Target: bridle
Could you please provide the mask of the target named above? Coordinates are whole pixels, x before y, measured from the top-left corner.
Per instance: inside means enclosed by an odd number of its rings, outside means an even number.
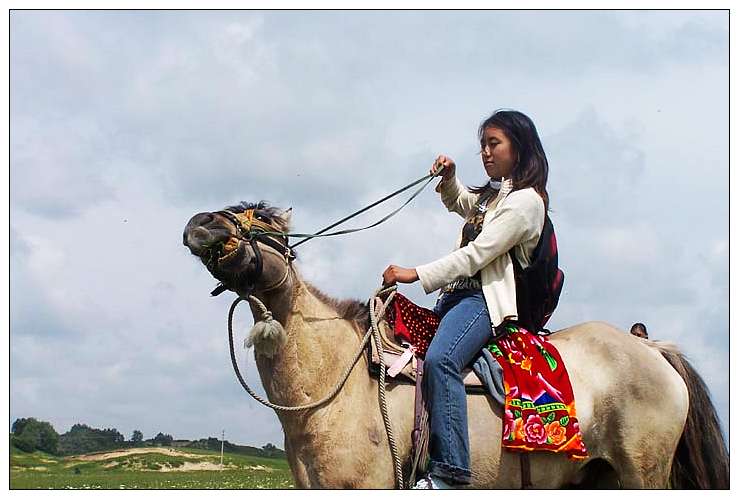
[[[247,292],[251,294],[263,271],[263,258],[259,243],[263,244],[274,250],[285,259],[286,267],[286,274],[276,283],[260,290],[264,292],[272,290],[282,285],[289,275],[292,261],[297,257],[288,243],[288,236],[269,223],[258,219],[255,214],[256,209],[251,208],[237,214],[227,210],[214,212],[224,217],[234,224],[236,231],[235,237],[238,242],[237,250],[244,244],[248,243],[251,247],[254,255],[253,260],[255,268],[247,269],[245,276],[247,283]],[[212,296],[217,296],[230,287],[222,281],[211,293]],[[212,257],[205,265],[213,272]]]

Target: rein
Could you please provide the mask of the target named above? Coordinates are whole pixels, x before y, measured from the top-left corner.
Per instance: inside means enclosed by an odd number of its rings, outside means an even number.
[[[234,225],[239,235],[239,246],[243,242],[247,242],[251,245],[254,255],[255,267],[247,273],[247,280],[253,283],[262,275],[262,256],[257,243],[262,243],[273,248],[282,254],[288,264],[296,258],[293,248],[316,237],[326,237],[349,234],[369,229],[379,225],[391,218],[404,208],[424,190],[434,178],[440,175],[443,170],[443,166],[434,173],[429,174],[360,209],[336,222],[315,233],[294,233],[278,231],[270,224],[255,218],[254,209],[248,209],[241,213],[233,213],[226,210],[215,212],[230,220]],[[423,185],[418,189],[400,206],[379,220],[364,227],[341,230],[327,233],[327,231],[349,220],[415,186],[424,181]],[[214,297],[219,295],[228,289],[227,285],[221,281],[211,293]],[[291,245],[289,244],[289,237],[298,237],[303,239]],[[280,237],[284,242],[277,241],[275,237]]]
[[[442,172],[443,166],[433,174],[429,174],[403,187],[375,202],[357,211],[313,234],[283,233],[285,236],[296,237],[305,238],[289,247],[293,248],[315,237],[325,237],[348,234],[365,230],[376,226],[384,222],[395,215],[406,206],[426,188],[430,182]],[[398,208],[378,221],[365,227],[342,230],[330,233],[325,232],[390,199],[395,196],[424,181],[428,180],[418,189]]]

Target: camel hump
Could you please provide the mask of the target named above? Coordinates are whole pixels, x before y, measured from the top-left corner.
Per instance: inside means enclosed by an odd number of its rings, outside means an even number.
[[[624,334],[624,331],[604,321],[589,321],[583,323],[577,324],[564,329],[552,332],[549,339],[555,340],[553,339],[561,340],[569,338],[581,338],[592,335],[596,336],[607,335],[614,333]]]
[[[568,366],[579,366],[587,369],[594,368],[605,370],[612,368],[618,370],[638,367],[639,362],[646,362],[656,354],[652,348],[645,348],[643,342],[634,340],[632,336],[622,329],[605,322],[593,321],[575,325],[551,334],[549,339],[559,351]],[[613,363],[612,358],[618,354],[623,354],[627,357],[619,363]]]

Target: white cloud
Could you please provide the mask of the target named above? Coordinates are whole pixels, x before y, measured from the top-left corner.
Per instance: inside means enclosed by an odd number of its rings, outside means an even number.
[[[642,223],[636,227],[629,226],[625,227],[609,227],[591,234],[597,245],[597,251],[606,258],[605,263],[613,265],[621,264],[625,266],[648,265],[658,260],[666,249],[651,228]]]
[[[230,372],[224,319],[230,297],[209,298],[214,281],[181,244],[181,229],[192,214],[246,200],[267,199],[280,207],[294,206],[293,226],[298,231],[313,231],[425,174],[436,154],[447,153],[457,159],[461,180],[472,185],[482,180],[475,136],[478,123],[496,107],[520,108],[535,119],[550,160],[550,193],[567,285],[553,327],[599,318],[626,329],[634,322],[645,322],[654,337],[679,341],[710,385],[728,427],[728,188],[728,16],[718,12],[432,12],[176,12],[15,12],[11,16],[11,418],[33,416],[52,421],[61,432],[77,422],[118,429],[128,436],[134,428],[192,438],[217,435],[224,426],[231,440],[248,444],[282,443],[276,415],[245,396]],[[461,220],[445,211],[430,188],[390,222],[361,234],[313,241],[299,248],[302,275],[332,295],[365,300],[378,285],[386,264],[424,264],[451,251]],[[347,224],[356,227],[376,220],[401,202],[396,201]],[[414,286],[402,290],[419,303],[431,307],[435,298]],[[246,375],[262,394],[252,360]],[[248,330],[246,314],[239,317],[238,331]]]

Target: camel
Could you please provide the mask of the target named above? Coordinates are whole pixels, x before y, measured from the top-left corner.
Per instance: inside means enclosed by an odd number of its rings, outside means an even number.
[[[567,365],[575,397],[580,426],[590,457],[578,463],[552,452],[530,452],[530,479],[534,488],[729,488],[728,452],[706,386],[681,353],[671,344],[638,338],[603,322],[586,322],[555,332],[549,337]],[[213,276],[241,297],[254,296],[263,302],[283,328],[280,337],[253,338],[257,369],[267,397],[273,403],[288,406],[302,405],[322,398],[334,385],[352,358],[368,325],[368,307],[361,301],[332,299],[301,277],[286,243],[290,213],[262,202],[236,205],[217,212],[197,213],[186,225],[182,242],[204,263]],[[378,402],[378,380],[369,375],[365,357],[355,365],[342,389],[327,403],[309,410],[293,412],[276,411],[285,435],[284,447],[295,483],[300,489],[394,488],[393,463]],[[519,454],[501,449],[502,409],[486,394],[467,394],[472,476],[471,488],[518,488],[522,485]],[[386,392],[389,412],[399,454],[406,468],[411,457],[414,393],[413,385],[387,383]],[[255,322],[261,312],[252,304]]]

